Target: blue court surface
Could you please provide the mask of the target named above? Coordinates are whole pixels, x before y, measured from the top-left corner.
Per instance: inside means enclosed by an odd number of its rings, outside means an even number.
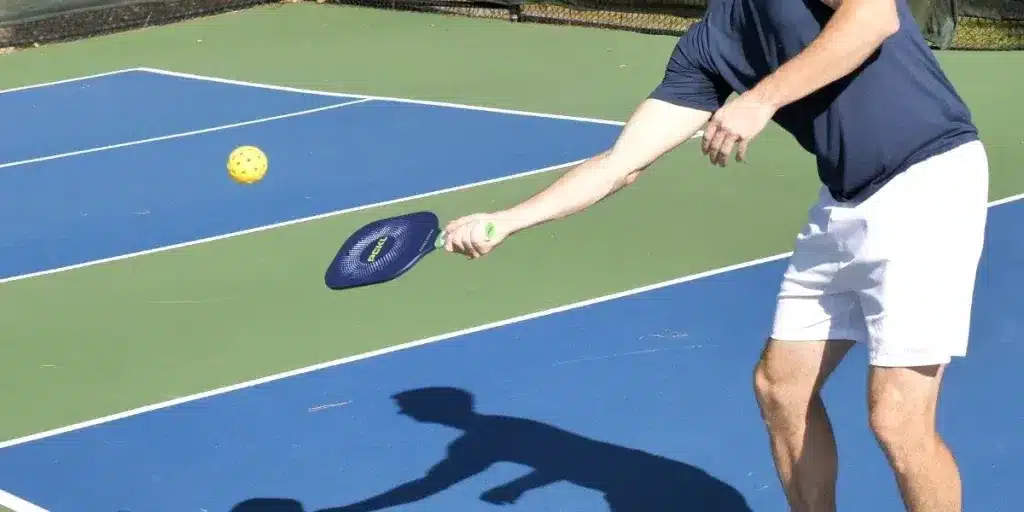
[[[0,280],[48,270],[315,216],[559,165],[587,157],[606,148],[618,133],[618,124],[338,95],[305,93],[197,79],[154,72],[133,70],[71,82],[0,94],[0,132],[19,135],[0,139],[0,152],[7,161],[0,164],[0,216],[25,220],[0,226],[0,238],[7,243],[0,255]],[[240,187],[225,178],[226,150],[246,143],[266,150],[273,169],[260,187]]]
[[[751,372],[769,323],[784,259],[774,258],[448,336],[414,347],[298,372],[136,414],[0,444],[0,488],[38,507],[19,502],[17,512],[273,512],[377,510],[342,506],[375,496],[403,511],[482,511],[518,496],[512,511],[786,511],[752,392]],[[6,279],[479,182],[578,160],[606,148],[619,130],[614,124],[405,102],[279,90],[145,71],[129,71],[67,83],[0,94],[1,129],[24,136],[0,142],[8,161],[28,161],[0,171],[0,209],[8,221],[0,229],[11,245],[0,253],[0,266]],[[1022,357],[1024,244],[1016,233],[1024,222],[1024,204],[1012,201],[992,208],[976,303],[970,357],[950,366],[940,414],[942,429],[961,464],[969,512],[1021,511],[1017,482],[1024,474],[1024,399],[1017,378]],[[865,353],[859,347],[839,369],[825,392],[841,449],[840,511],[901,511],[896,486],[868,428],[865,410]],[[263,146],[271,157],[273,186],[246,189],[223,179],[224,149],[242,144]],[[317,109],[311,113],[179,137],[167,136]],[[151,138],[161,139],[98,152],[87,150]],[[24,127],[27,114],[42,121]]]

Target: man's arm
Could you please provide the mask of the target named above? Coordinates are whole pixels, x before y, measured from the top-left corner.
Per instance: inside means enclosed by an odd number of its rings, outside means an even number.
[[[645,168],[666,153],[691,137],[710,117],[712,113],[672,104],[661,100],[647,99],[641,103],[626,124],[612,148],[588,160],[566,173],[547,188],[519,204],[495,215],[504,229],[511,233],[582,211],[633,182]]]
[[[612,148],[590,159],[566,173],[546,189],[515,206],[497,213],[477,213],[450,221],[446,226],[445,250],[475,259],[487,254],[515,232],[582,211],[635,181],[643,170],[658,158],[694,135],[722,105],[731,89],[703,59],[709,44],[707,28],[702,21],[693,25],[680,39],[669,58],[662,81],[639,106],[627,122]]]
[[[702,143],[702,150],[715,165],[725,166],[735,147],[737,160],[746,162],[749,143],[762,131],[778,110],[853,72],[875,52],[887,38],[899,30],[900,23],[895,0],[822,0],[825,4],[837,10],[818,36],[803,50],[749,90],[716,112],[708,124]]]
[[[835,9],[835,13],[819,35],[801,52],[764,79],[750,91],[751,95],[777,110],[806,96],[854,71],[874,53],[888,37],[897,32],[900,26],[896,0],[822,0],[825,4]]]

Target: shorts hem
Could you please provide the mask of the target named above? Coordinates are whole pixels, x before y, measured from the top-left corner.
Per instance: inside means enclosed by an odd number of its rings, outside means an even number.
[[[869,357],[869,365],[874,367],[895,368],[906,368],[928,366],[949,364],[953,357],[964,357],[960,356],[947,354],[916,354],[914,355],[873,355]]]
[[[777,332],[773,331],[769,337],[772,340],[782,342],[826,342],[849,341],[857,343],[863,343],[866,341],[862,334],[851,331],[832,331],[827,333],[823,336],[817,335],[802,335],[794,333]]]

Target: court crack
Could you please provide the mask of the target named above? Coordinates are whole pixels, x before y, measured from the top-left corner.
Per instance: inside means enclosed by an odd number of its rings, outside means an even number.
[[[326,404],[309,408],[307,412],[316,412],[330,408],[342,406],[352,403],[352,401],[347,401],[343,402]]]
[[[703,345],[694,345],[692,346],[679,347],[657,348],[631,351],[604,355],[587,357],[556,362],[551,364],[552,367],[569,364],[598,361],[626,357],[645,355],[669,351],[683,350],[701,348]]]

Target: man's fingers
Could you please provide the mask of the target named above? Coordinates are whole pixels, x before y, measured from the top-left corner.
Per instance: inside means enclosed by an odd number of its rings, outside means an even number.
[[[724,138],[724,139],[717,155],[717,164],[722,167],[725,167],[735,147],[738,138],[735,134],[730,134]]]
[[[484,222],[480,221],[471,226],[470,236],[472,237],[473,246],[478,258],[488,253],[492,247],[492,241],[488,239],[486,227]]]
[[[445,227],[445,234],[444,249],[449,252],[462,254],[469,259],[475,259],[483,256],[490,252],[503,237],[496,235],[493,241],[488,234],[487,225],[492,218],[492,214],[478,213],[450,221]]]
[[[455,248],[454,245],[455,235],[455,231],[451,229],[451,224],[445,227],[444,242],[444,249],[449,252],[454,252]]]
[[[444,248],[449,252],[456,252],[463,253],[466,249],[466,230],[479,215],[478,213],[470,216],[462,217],[451,221],[444,227],[445,237],[445,241]]]
[[[749,143],[749,140],[745,139],[739,141],[736,157],[737,161],[742,162],[747,162],[747,155]]]
[[[461,238],[461,232],[458,230],[452,233],[449,233],[449,242],[451,245],[451,252],[461,253],[460,254],[464,253],[464,247],[463,242]]]
[[[719,160],[722,148],[730,134],[728,130],[723,127],[718,130],[718,131],[715,137],[712,141],[709,147],[708,154],[710,160],[712,164],[717,165]]]
[[[485,225],[478,219],[471,219],[467,218],[450,223],[446,229],[446,237],[445,246],[446,250],[464,255],[470,259],[479,258],[491,250],[491,242],[487,239]]]
[[[716,120],[712,119],[707,125],[702,140],[702,152],[707,155],[711,147],[713,141],[718,132],[718,125]]]
[[[490,241],[483,239],[478,239],[476,245],[476,249],[479,255],[482,256],[488,253],[492,247]]]

